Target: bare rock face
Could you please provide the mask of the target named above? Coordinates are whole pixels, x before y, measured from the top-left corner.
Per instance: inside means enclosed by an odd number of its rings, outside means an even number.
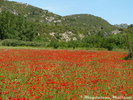
[[[66,41],[67,42],[71,40],[73,39],[71,38],[75,35],[70,31],[62,33],[61,34],[62,38],[61,39]]]
[[[83,34],[79,34],[79,38],[82,39],[85,37]]]
[[[112,31],[112,34],[117,34],[121,32],[121,30],[120,32],[117,28],[116,30]]]
[[[54,36],[55,36],[56,33],[54,32],[50,33],[49,34],[49,35]]]

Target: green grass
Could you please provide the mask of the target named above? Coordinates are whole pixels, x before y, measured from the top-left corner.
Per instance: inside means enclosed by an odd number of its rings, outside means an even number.
[[[0,49],[51,49],[53,48],[40,47],[29,47],[19,46],[15,47],[9,46],[0,46]]]
[[[55,48],[51,47],[37,47],[23,46],[14,46],[16,47],[10,46],[0,46],[0,49],[52,49],[52,50]],[[74,48],[76,49],[70,48],[59,48],[61,47],[57,48],[57,50],[65,50],[63,49],[68,50],[91,50],[95,51],[99,50],[102,51],[102,50],[106,51],[108,49],[102,48]],[[116,48],[118,49],[114,49],[111,51],[117,51],[124,52],[128,52],[128,50],[126,49],[120,49]]]

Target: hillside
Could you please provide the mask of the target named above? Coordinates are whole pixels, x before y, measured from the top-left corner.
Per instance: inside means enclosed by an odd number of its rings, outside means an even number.
[[[74,15],[65,16],[65,19],[67,19],[67,21],[63,23],[65,23],[69,26],[74,26],[79,27],[88,31],[88,33],[93,33],[93,34],[103,30],[108,31],[110,31],[116,28],[110,24],[105,20],[99,17],[93,15],[87,14],[76,14]]]
[[[49,24],[47,23],[55,23],[60,22],[61,16],[54,14],[53,13],[48,11],[49,10],[45,10],[29,5],[30,4],[21,3],[10,1],[5,1],[1,0],[0,3],[0,12],[4,11],[8,11],[16,15],[23,15],[23,17],[25,17],[29,18],[29,20],[41,22]]]
[[[21,41],[31,41],[44,42],[48,43],[48,46],[53,46],[58,43],[58,45],[69,47],[81,46],[82,47],[103,47],[103,43],[108,42],[106,43],[110,43],[111,42],[107,40],[112,33],[116,33],[119,32],[118,28],[112,25],[105,20],[99,17],[93,15],[87,14],[78,14],[66,16],[61,16],[48,11],[49,10],[44,10],[40,8],[34,7],[34,6],[23,3],[13,2],[14,1],[1,0],[0,3],[0,40],[11,39],[19,40]],[[119,45],[121,45],[120,39],[116,38],[115,42],[120,43]],[[23,42],[22,43],[21,45],[23,45]],[[115,41],[113,40],[111,40],[111,41]]]
[[[102,18],[91,15],[83,14],[72,15],[68,16],[64,16],[64,17],[53,13],[48,11],[49,10],[45,10],[35,7],[34,7],[30,5],[22,3],[7,1],[5,1],[1,0],[0,3],[0,12],[5,11],[9,11],[9,12],[14,14],[17,15],[22,15],[24,17],[29,18],[27,19],[35,22],[39,22],[49,25],[55,25],[55,24],[60,26],[64,26],[64,25],[68,27],[70,26],[71,27],[76,27],[76,29],[79,28],[85,31],[94,33],[95,32],[101,31],[102,30],[107,29],[111,30],[114,29],[112,25],[111,25],[106,21],[103,19]],[[66,29],[65,30],[66,32]]]

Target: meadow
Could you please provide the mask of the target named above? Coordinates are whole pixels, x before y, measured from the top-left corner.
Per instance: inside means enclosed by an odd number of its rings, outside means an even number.
[[[127,56],[127,52],[109,51],[104,51],[82,50],[55,50],[33,49],[0,49],[0,100],[84,100],[88,100],[87,96],[90,97],[110,97],[111,100],[114,100],[113,97],[121,97],[120,100],[125,99],[122,97],[128,97],[133,98],[133,60],[123,60]],[[102,98],[98,100],[103,100]]]

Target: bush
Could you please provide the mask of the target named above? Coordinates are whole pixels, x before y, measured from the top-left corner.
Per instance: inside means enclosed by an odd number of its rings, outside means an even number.
[[[130,41],[129,48],[129,52],[128,57],[125,58],[128,59],[133,59],[133,40],[131,43]]]
[[[105,48],[110,51],[114,50],[113,49],[113,46],[111,45],[107,45]]]
[[[126,30],[128,43],[129,54],[127,58],[128,59],[133,59],[133,29],[132,25]]]
[[[19,40],[11,39],[4,39],[6,40],[2,40],[1,43],[2,46],[27,46],[40,47],[46,47],[47,45],[47,43],[43,42],[40,43],[36,42],[23,41]]]
[[[54,49],[57,49],[59,46],[56,42],[53,46]]]
[[[17,40],[11,39],[6,39],[1,41],[2,46],[19,46],[23,45],[23,42]]]
[[[113,49],[113,44],[112,43],[104,42],[101,46],[101,47],[106,49],[110,51],[114,50]]]

